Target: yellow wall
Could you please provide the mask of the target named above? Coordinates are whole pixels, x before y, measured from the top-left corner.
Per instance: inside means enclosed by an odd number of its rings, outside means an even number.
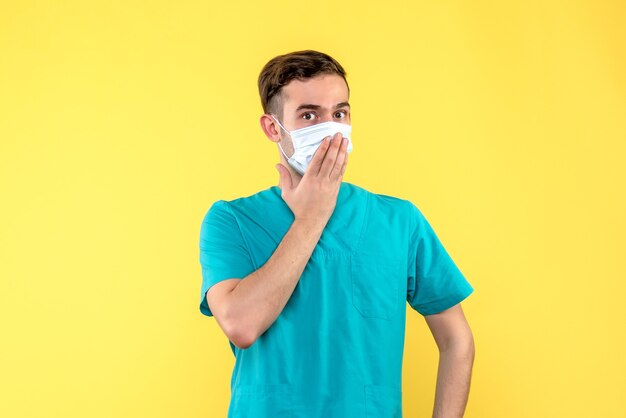
[[[262,65],[274,55],[310,47],[331,53],[346,67],[352,91],[354,150],[344,179],[375,192],[408,198],[418,205],[476,291],[463,305],[475,335],[477,350],[467,418],[534,417],[626,417],[625,275],[626,7],[623,1],[438,2],[428,1],[228,2],[170,1],[33,2],[4,0],[0,8],[0,417],[225,417],[233,355],[215,321],[201,315],[197,307],[201,282],[197,243],[201,219],[213,200],[245,196],[277,183],[278,152],[257,126],[261,110],[255,82]],[[404,409],[406,417],[428,417],[433,407],[437,349],[422,317],[409,309],[404,374]]]

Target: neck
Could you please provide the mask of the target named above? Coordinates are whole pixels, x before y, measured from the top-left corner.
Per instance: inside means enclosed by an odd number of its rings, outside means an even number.
[[[296,171],[291,167],[291,166],[286,160],[282,154],[283,153],[279,153],[280,155],[280,163],[285,167],[286,167],[290,174],[291,175],[292,185],[293,188],[297,187],[303,176]]]

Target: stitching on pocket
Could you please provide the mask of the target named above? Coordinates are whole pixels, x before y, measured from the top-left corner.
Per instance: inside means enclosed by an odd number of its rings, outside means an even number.
[[[282,418],[290,418],[294,416],[292,401],[293,401],[293,393],[290,385],[286,384],[259,384],[257,385],[240,385],[233,394],[231,402],[232,406],[231,415],[238,418],[243,417],[257,418],[269,416],[268,414]]]

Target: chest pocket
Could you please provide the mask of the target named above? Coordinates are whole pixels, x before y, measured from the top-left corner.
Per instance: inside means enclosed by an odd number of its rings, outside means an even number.
[[[400,291],[400,284],[403,279],[400,264],[387,261],[381,261],[375,257],[371,257],[358,253],[352,255],[350,259],[350,269],[352,293],[352,302],[354,306],[363,317],[390,320],[396,315],[401,306]]]

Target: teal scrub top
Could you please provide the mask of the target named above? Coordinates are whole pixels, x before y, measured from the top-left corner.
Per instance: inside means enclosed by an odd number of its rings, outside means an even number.
[[[240,349],[230,342],[235,359],[231,382],[231,396],[228,418],[307,418],[314,417],[361,418],[365,417],[388,418],[402,416],[401,376],[405,331],[406,303],[422,315],[435,314],[458,304],[473,292],[473,288],[457,267],[418,208],[408,200],[373,193],[344,181],[340,187],[336,206],[286,306],[273,324],[248,349]],[[229,278],[243,278],[262,266],[271,256],[294,220],[293,214],[281,197],[281,188],[273,186],[250,196],[228,201],[221,200],[214,203],[203,219],[199,242],[202,273],[200,311],[205,315],[212,316],[205,294],[212,285]]]

